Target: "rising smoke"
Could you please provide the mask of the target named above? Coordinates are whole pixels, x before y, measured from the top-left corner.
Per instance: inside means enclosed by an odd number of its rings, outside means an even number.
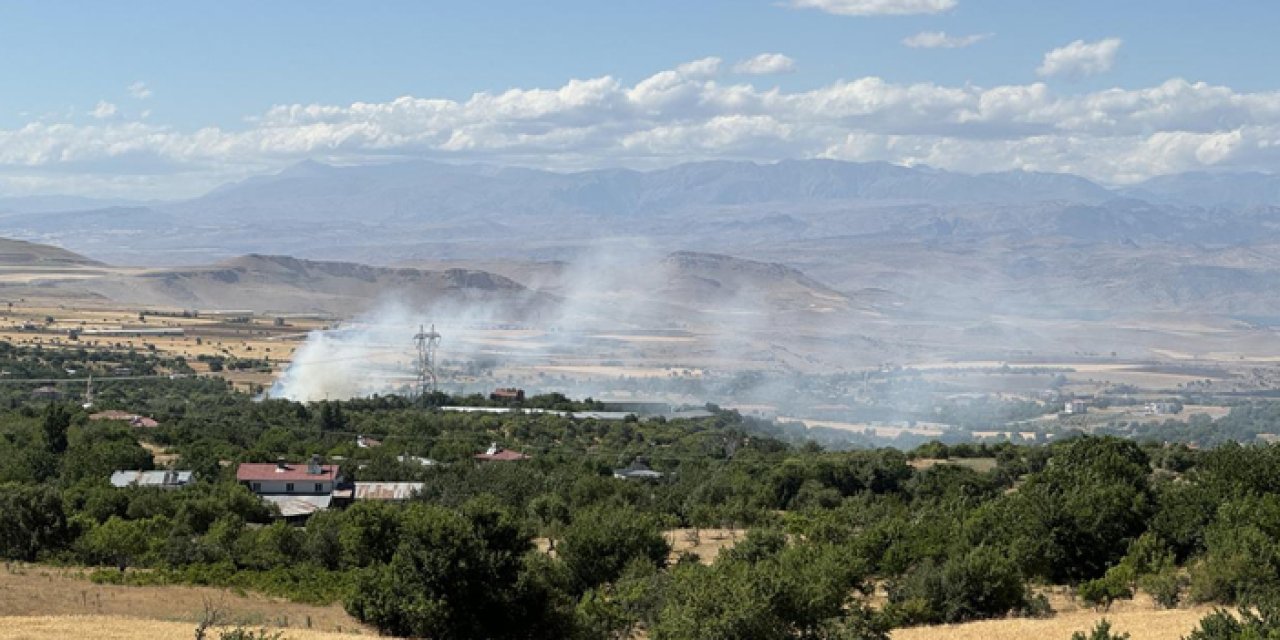
[[[410,391],[415,376],[413,335],[422,324],[433,324],[444,337],[439,353],[441,359],[452,363],[477,362],[531,366],[580,353],[585,337],[599,331],[661,328],[672,319],[657,300],[668,277],[660,253],[642,243],[613,241],[600,243],[554,273],[534,272],[523,278],[532,289],[544,293],[540,304],[551,307],[532,321],[528,316],[528,305],[512,305],[503,300],[471,301],[443,300],[415,309],[393,300],[384,300],[343,327],[312,332],[294,355],[290,366],[269,392],[269,396],[302,401],[334,400]],[[460,389],[446,381],[442,388]]]

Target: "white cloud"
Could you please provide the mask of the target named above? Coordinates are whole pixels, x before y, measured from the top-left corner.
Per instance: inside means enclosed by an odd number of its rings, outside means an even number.
[[[152,96],[152,92],[143,81],[136,81],[128,86],[127,89],[130,95],[135,99],[144,100]]]
[[[949,11],[957,5],[957,0],[791,0],[790,5],[795,8],[812,8],[831,14],[849,16],[906,15],[921,14],[935,14]]]
[[[117,112],[117,106],[104,100],[98,102],[96,106],[89,113],[92,117],[99,119],[105,119],[114,116]]]
[[[1045,77],[1064,75],[1070,77],[1080,77],[1093,75],[1110,70],[1114,64],[1115,58],[1122,44],[1122,40],[1118,38],[1107,38],[1096,42],[1087,43],[1082,40],[1077,40],[1063,47],[1054,49],[1046,53],[1042,63],[1036,70],[1040,76]]]
[[[708,57],[681,64],[676,67],[675,71],[680,75],[687,78],[705,78],[712,77],[718,74],[722,60],[717,57]]]
[[[734,65],[733,69],[734,73],[748,75],[770,75],[790,73],[795,70],[795,61],[788,56],[778,53],[762,53],[751,58],[743,60]]]
[[[905,46],[913,48],[961,48],[970,46],[990,37],[993,34],[975,34],[960,36],[949,35],[942,31],[931,32],[925,31],[905,38],[902,42]]]
[[[628,83],[611,76],[571,80],[555,88],[513,88],[500,93],[481,92],[463,100],[406,96],[383,102],[336,104],[280,104],[250,118],[239,128],[178,129],[150,118],[120,117],[107,102],[95,110],[107,117],[82,125],[65,114],[54,114],[0,132],[0,183],[32,190],[107,193],[144,197],[190,195],[224,181],[279,168],[308,156],[352,164],[390,157],[489,162],[560,169],[624,166],[648,168],[701,159],[732,158],[762,161],[819,157],[930,165],[967,172],[1018,169],[1073,172],[1108,183],[1128,182],[1165,173],[1207,168],[1280,170],[1280,91],[1242,92],[1223,86],[1175,78],[1151,87],[1060,94],[1044,82],[986,87],[929,83],[901,84],[874,77],[845,80],[798,92],[722,80],[720,58],[703,58]]]

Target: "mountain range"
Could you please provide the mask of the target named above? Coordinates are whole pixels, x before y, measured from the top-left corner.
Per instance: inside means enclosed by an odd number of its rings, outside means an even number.
[[[695,256],[717,254],[800,271],[809,281],[792,295],[770,286],[773,303],[808,308],[860,306],[868,291],[900,312],[940,318],[979,318],[994,311],[1059,318],[1154,312],[1207,313],[1254,320],[1280,317],[1280,265],[1271,258],[1280,244],[1280,177],[1264,174],[1180,174],[1115,189],[1076,176],[1018,171],[975,175],[891,164],[806,160],[763,164],[732,162],[690,163],[653,171],[603,170],[564,173],[518,168],[421,162],[346,167],[304,162],[279,173],[225,185],[201,197],[181,202],[130,204],[67,211],[0,214],[0,235],[52,243],[113,264],[158,267],[198,266],[197,270],[160,280],[168,297],[202,290],[198,282],[236,272],[236,256],[293,256],[300,260],[487,272],[554,295],[554,282],[565,265],[587,264],[603,255],[636,256],[622,262],[629,273],[692,262],[702,271],[715,271],[715,263]],[[740,282],[752,269],[740,263],[731,277],[629,281],[619,289],[635,291],[651,285],[685,298],[740,303],[754,291]],[[376,288],[395,275],[378,275],[367,285]],[[314,273],[319,267],[294,265]]]

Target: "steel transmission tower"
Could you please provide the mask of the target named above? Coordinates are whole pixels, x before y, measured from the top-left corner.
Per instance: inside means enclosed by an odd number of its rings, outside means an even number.
[[[437,376],[435,368],[435,352],[441,340],[441,335],[435,330],[434,323],[429,330],[420,325],[420,330],[414,337],[418,354],[416,366],[417,379],[416,384],[416,393],[418,398],[424,398],[428,391],[435,392],[437,383]]]

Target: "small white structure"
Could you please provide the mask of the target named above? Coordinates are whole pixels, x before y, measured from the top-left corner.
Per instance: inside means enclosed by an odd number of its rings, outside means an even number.
[[[1174,415],[1180,413],[1181,408],[1177,403],[1171,402],[1150,402],[1145,405],[1145,413],[1152,415]]]
[[[1086,414],[1088,410],[1088,404],[1083,400],[1073,399],[1065,401],[1064,406],[1063,413],[1071,415],[1079,415]]]

